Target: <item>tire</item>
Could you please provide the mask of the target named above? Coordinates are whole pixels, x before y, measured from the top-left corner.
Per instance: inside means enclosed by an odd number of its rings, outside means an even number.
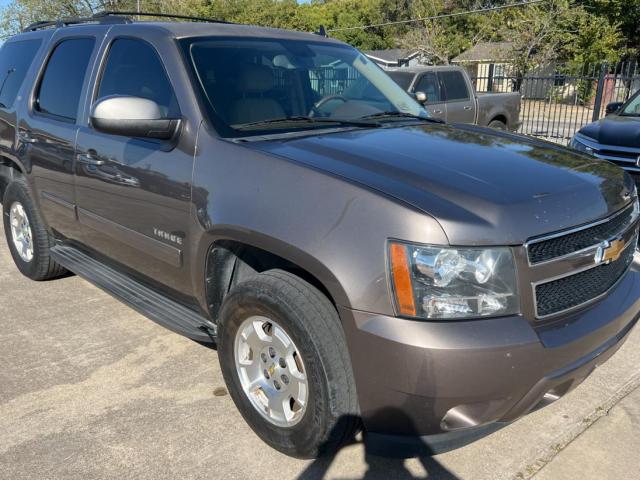
[[[507,127],[505,123],[500,120],[492,120],[488,125],[489,128],[492,128],[500,130],[507,130]]]
[[[11,182],[7,187],[4,194],[2,204],[4,229],[7,242],[14,262],[22,274],[33,280],[39,281],[52,279],[63,275],[68,272],[51,258],[50,249],[53,245],[53,240],[45,228],[39,213],[34,205],[25,180],[20,178]],[[30,232],[29,239],[31,256],[20,253],[14,241],[14,235],[11,224],[11,211],[14,206],[26,217],[28,225],[26,229]]]
[[[313,458],[333,452],[355,435],[359,426],[357,395],[347,346],[337,313],[332,303],[318,289],[292,274],[277,269],[254,276],[233,288],[224,300],[218,323],[218,349],[221,368],[231,396],[244,419],[260,438],[272,447],[287,455],[299,458]],[[302,363],[302,368],[293,367],[305,374],[308,394],[305,405],[294,425],[276,425],[273,419],[267,419],[267,408],[259,409],[243,387],[236,361],[236,353],[242,326],[257,318],[273,321],[272,329],[280,327],[292,341]],[[256,352],[249,355],[257,362],[264,361]],[[269,381],[274,382],[280,373],[273,373]],[[290,401],[291,410],[297,403]],[[277,341],[275,334],[271,341]]]

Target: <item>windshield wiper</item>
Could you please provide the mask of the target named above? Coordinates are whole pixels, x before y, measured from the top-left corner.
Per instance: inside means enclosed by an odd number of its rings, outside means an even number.
[[[294,117],[286,117],[259,121],[234,125],[232,127],[238,130],[249,130],[264,127],[276,126],[284,124],[331,124],[345,126],[350,126],[372,128],[378,127],[381,125],[376,122],[370,122],[358,120],[350,120],[326,118],[320,118],[304,116],[296,116]]]
[[[410,113],[393,111],[385,111],[372,114],[361,117],[362,120],[371,119],[394,118],[409,118],[428,122],[437,123],[445,123],[444,121],[436,118],[426,117],[415,115]]]

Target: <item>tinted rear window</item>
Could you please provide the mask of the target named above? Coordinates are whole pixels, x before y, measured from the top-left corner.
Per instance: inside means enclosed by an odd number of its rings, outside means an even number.
[[[457,71],[445,71],[438,74],[440,77],[444,86],[446,99],[448,101],[461,100],[465,100],[469,98],[469,96],[466,82],[461,72]]]
[[[41,40],[37,39],[6,43],[0,51],[0,108],[12,108],[19,90],[41,44]]]
[[[57,45],[49,60],[39,88],[36,107],[39,111],[70,120],[76,119],[81,92],[85,76],[95,41],[89,38],[74,39],[66,40]]]
[[[413,80],[414,74],[409,72],[405,72],[389,71],[388,74],[394,81],[396,83],[405,90],[408,90]]]

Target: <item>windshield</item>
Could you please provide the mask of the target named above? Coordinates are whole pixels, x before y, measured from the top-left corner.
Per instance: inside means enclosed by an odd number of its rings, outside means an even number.
[[[640,116],[640,91],[626,106],[621,113],[621,115],[628,116]]]
[[[240,136],[315,128],[333,128],[337,126],[366,127],[374,123],[361,120],[385,112],[407,121],[408,116],[428,118],[426,111],[373,62],[352,47],[318,42],[272,39],[214,38],[198,38],[185,41],[185,46],[215,125],[223,136]]]

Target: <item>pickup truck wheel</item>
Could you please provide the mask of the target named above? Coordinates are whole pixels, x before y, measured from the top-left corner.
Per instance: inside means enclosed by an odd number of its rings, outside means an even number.
[[[5,236],[13,259],[20,272],[34,280],[45,280],[55,278],[65,274],[66,270],[51,259],[50,250],[53,243],[31,199],[28,188],[24,179],[17,179],[10,183],[5,191],[2,204]]]
[[[358,409],[354,378],[344,336],[336,310],[329,300],[316,288],[292,274],[276,269],[257,275],[234,287],[224,300],[218,324],[218,349],[221,368],[230,393],[237,407],[249,425],[267,444],[288,455],[300,458],[312,458],[334,451],[355,434],[359,423],[357,415]]]
[[[500,130],[506,130],[507,128],[506,124],[500,120],[492,120],[488,125],[489,128],[492,128]]]

